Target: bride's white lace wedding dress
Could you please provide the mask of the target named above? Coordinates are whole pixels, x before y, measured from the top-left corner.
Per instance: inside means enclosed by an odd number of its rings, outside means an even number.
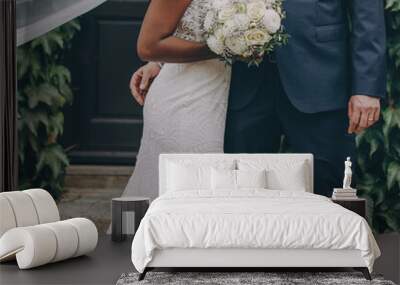
[[[182,64],[165,64],[151,86],[147,95],[143,111],[144,125],[142,140],[134,172],[122,196],[147,196],[154,200],[158,195],[158,158],[160,153],[208,153],[223,152],[226,113],[231,73],[231,69],[218,59]],[[205,42],[203,28],[204,18],[210,2],[215,0],[193,0],[181,20],[175,33],[176,37],[198,42]]]

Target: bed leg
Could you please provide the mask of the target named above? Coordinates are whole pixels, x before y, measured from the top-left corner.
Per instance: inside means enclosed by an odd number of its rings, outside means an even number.
[[[372,279],[369,271],[367,267],[360,267],[358,268],[353,268],[356,270],[362,272],[363,276],[364,274],[365,279],[371,281]]]
[[[145,277],[147,272],[148,272],[148,268],[145,268],[143,272],[139,274],[138,281],[140,281],[144,280]]]

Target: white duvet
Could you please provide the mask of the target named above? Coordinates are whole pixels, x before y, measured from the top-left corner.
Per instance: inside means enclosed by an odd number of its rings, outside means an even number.
[[[155,200],[142,221],[134,238],[132,246],[132,261],[138,271],[142,272],[148,263],[152,260],[154,249],[179,248],[231,248],[316,249],[359,249],[367,267],[372,271],[374,260],[381,254],[368,225],[364,218],[332,202],[328,198],[306,192],[262,190],[250,189],[246,190],[221,192],[214,193],[201,191],[184,191],[167,193]]]

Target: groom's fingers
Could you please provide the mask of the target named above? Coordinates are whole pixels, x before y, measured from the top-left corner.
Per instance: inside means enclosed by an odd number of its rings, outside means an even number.
[[[349,119],[351,119],[353,112],[353,105],[351,101],[349,101],[348,106],[348,115]]]
[[[380,106],[378,106],[375,111],[374,114],[374,120],[375,122],[379,121],[380,115],[381,109],[380,111]]]
[[[361,113],[360,109],[352,107],[353,109],[351,113],[350,120],[350,124],[349,128],[348,133],[354,133],[358,127],[359,123],[360,123]]]
[[[369,126],[369,123],[368,123],[370,116],[370,110],[368,109],[363,109],[361,113],[360,122],[356,130],[355,131],[356,133],[360,133],[361,132]]]

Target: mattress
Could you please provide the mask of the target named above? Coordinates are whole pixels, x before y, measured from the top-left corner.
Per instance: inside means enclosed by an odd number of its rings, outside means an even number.
[[[192,190],[165,193],[153,202],[141,223],[137,231],[132,244],[132,261],[136,269],[141,273],[152,260],[156,250],[171,249],[320,249],[345,250],[359,250],[367,268],[372,271],[374,260],[381,254],[366,220],[360,216],[334,203],[328,198],[311,193],[296,191],[284,191],[260,189],[242,189],[238,191],[220,191],[216,192]]]

